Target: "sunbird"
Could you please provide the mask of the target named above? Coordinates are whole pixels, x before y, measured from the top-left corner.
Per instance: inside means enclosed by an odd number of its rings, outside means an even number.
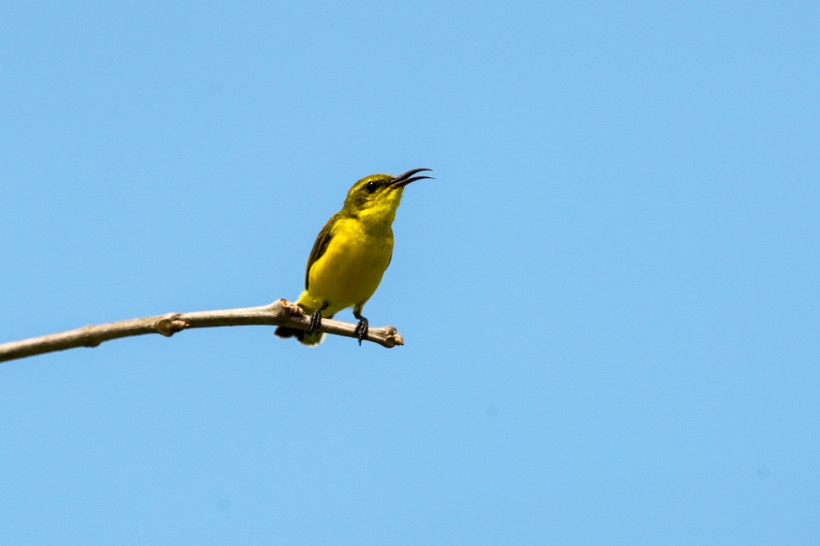
[[[318,234],[307,262],[305,278],[305,288],[296,302],[305,312],[311,314],[310,329],[304,330],[279,326],[274,334],[284,338],[295,337],[304,345],[315,345],[321,342],[324,334],[316,331],[323,318],[331,318],[341,310],[352,307],[354,316],[358,321],[355,331],[360,346],[368,331],[368,319],[362,315],[363,306],[375,292],[391,260],[394,242],[392,226],[405,186],[415,181],[433,177],[417,174],[432,169],[416,168],[397,176],[374,174],[357,181],[349,190],[342,209],[331,217]]]

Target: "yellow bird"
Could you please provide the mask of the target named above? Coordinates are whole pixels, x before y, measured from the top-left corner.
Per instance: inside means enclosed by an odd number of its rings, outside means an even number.
[[[376,290],[391,260],[394,240],[392,226],[405,186],[415,181],[432,177],[414,175],[431,169],[417,168],[394,177],[386,174],[374,174],[357,181],[349,190],[342,209],[329,219],[317,237],[307,263],[304,289],[296,302],[305,312],[311,314],[311,327],[308,331],[281,326],[274,333],[282,338],[295,337],[304,345],[317,345],[324,335],[316,331],[323,318],[332,318],[337,312],[353,306],[353,314],[358,320],[356,331],[360,346],[368,331],[368,320],[361,314],[364,305]]]

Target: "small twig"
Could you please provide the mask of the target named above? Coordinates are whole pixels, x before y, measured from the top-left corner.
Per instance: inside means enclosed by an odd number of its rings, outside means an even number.
[[[149,334],[158,334],[169,336],[185,329],[232,326],[263,325],[282,325],[307,330],[310,323],[310,317],[301,313],[299,307],[283,299],[266,306],[185,313],[175,313],[88,326],[60,333],[0,344],[0,362],[78,347],[95,347],[106,341],[121,338]],[[404,344],[403,339],[393,326],[369,328],[368,335],[363,339],[389,348]],[[355,324],[323,318],[319,329],[326,333],[349,337],[357,337]]]

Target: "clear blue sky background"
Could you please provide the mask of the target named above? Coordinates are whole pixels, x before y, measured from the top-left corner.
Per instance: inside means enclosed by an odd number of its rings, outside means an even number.
[[[820,9],[818,2],[221,2],[6,2],[0,11],[0,339],[7,341],[108,321],[171,312],[261,305],[301,291],[306,259],[316,233],[358,177],[430,166],[438,179],[409,186],[394,226],[397,240],[392,264],[365,313],[374,325],[394,324],[408,345],[391,350],[334,337],[312,350],[272,336],[272,328],[246,327],[137,338],[0,365],[0,542],[7,545],[384,544],[818,544],[820,537]]]

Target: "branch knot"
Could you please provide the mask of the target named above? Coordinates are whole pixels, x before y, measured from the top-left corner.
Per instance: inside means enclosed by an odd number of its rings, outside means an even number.
[[[153,327],[159,333],[164,336],[169,337],[178,332],[188,327],[189,323],[186,321],[181,319],[179,313],[169,313],[156,321]]]

